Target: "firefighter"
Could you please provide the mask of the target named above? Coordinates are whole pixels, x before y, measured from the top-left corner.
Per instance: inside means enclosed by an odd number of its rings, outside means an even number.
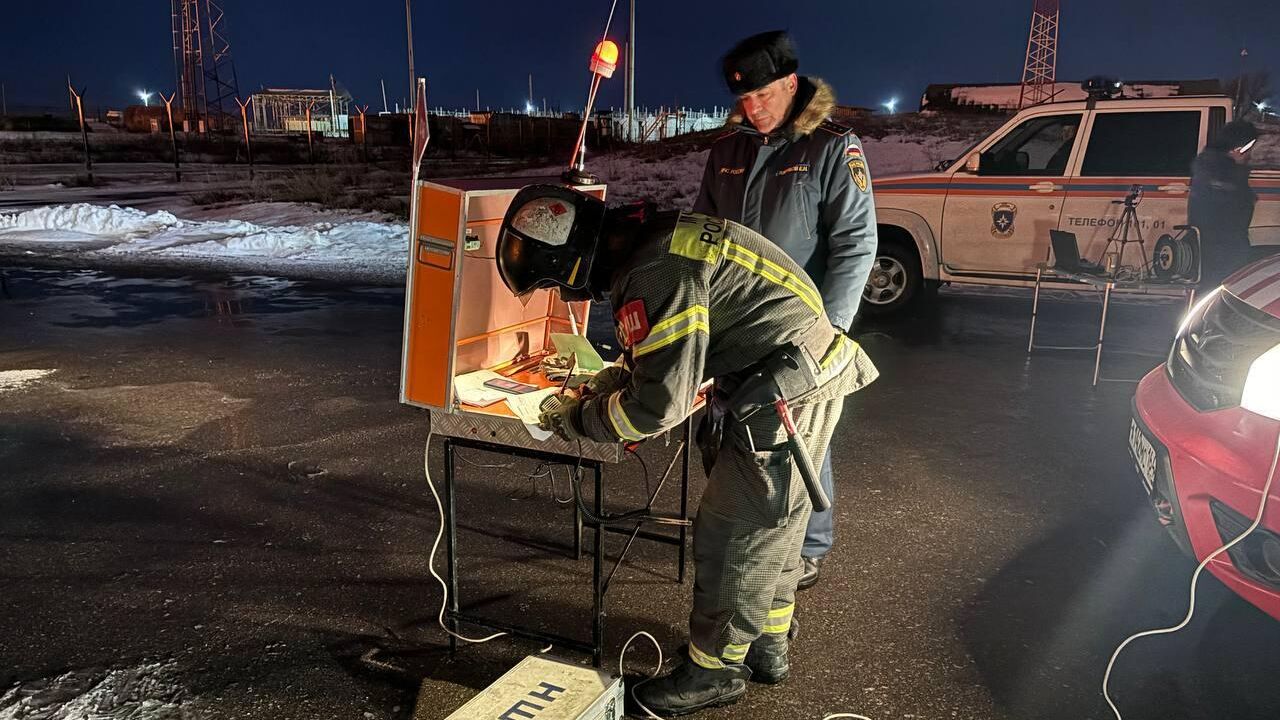
[[[1188,222],[1199,230],[1201,237],[1201,287],[1215,288],[1237,269],[1250,262],[1253,253],[1248,234],[1257,197],[1249,184],[1249,156],[1257,137],[1257,129],[1247,121],[1233,121],[1223,126],[1207,144],[1205,150],[1193,161],[1188,209]]]
[[[689,641],[680,665],[669,675],[638,685],[632,692],[650,710],[671,716],[736,701],[746,692],[748,679],[777,684],[789,674],[788,639],[810,501],[787,450],[785,425],[771,408],[740,420],[725,411],[759,369],[785,347],[812,381],[790,398],[798,431],[810,457],[823,457],[846,395],[875,379],[876,370],[861,348],[828,320],[819,293],[802,269],[762,236],[741,225],[701,214],[655,211],[650,204],[606,210],[601,201],[568,188],[546,185],[526,187],[513,199],[499,234],[497,264],[505,284],[519,297],[540,288],[557,288],[565,300],[602,299],[607,291],[615,312],[615,330],[624,355],[624,369],[592,387],[594,394],[563,398],[557,409],[543,413],[542,424],[566,438],[613,442],[641,441],[679,425],[692,411],[700,385],[710,378],[717,382],[700,434],[708,482],[694,526],[695,582]]]
[[[789,37],[782,31],[769,31],[742,40],[722,58],[722,71],[728,89],[740,99],[726,126],[730,129],[713,143],[693,211],[738,221],[773,241],[809,274],[819,291],[831,322],[846,333],[851,328],[872,269],[877,247],[877,229],[870,175],[860,142],[850,129],[828,119],[836,104],[832,88],[820,79],[796,75],[800,64]],[[802,551],[804,570],[799,587],[805,589],[818,581],[822,563],[834,542],[834,513],[833,509],[811,515]],[[835,499],[830,452],[822,460],[821,480],[827,496]]]

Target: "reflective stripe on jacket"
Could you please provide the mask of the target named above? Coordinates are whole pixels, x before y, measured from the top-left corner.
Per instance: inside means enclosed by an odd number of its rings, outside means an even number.
[[[632,375],[623,390],[586,400],[581,407],[581,426],[589,437],[601,441],[637,441],[676,426],[689,415],[702,382],[746,368],[789,341],[801,345],[819,372],[850,363],[850,346],[857,347],[829,323],[816,288],[798,265],[762,236],[737,223],[694,213],[661,213],[648,223],[629,262],[615,273],[610,298],[615,311],[615,325]]]

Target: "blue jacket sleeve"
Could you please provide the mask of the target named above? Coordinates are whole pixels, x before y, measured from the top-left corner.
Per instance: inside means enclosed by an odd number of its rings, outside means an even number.
[[[827,313],[832,324],[848,332],[858,311],[863,291],[873,265],[878,243],[875,210],[869,168],[858,137],[850,133],[828,144],[828,160],[822,196],[821,223],[828,236],[828,257],[825,277],[820,290]]]

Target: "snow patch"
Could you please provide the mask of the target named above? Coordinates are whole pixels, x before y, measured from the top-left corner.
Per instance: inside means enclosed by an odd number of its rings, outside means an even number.
[[[179,720],[184,714],[182,706],[187,692],[176,680],[177,664],[171,661],[167,663],[150,663],[126,669],[72,671],[55,677],[18,684],[0,696],[0,720]]]
[[[234,259],[283,259],[299,261],[348,262],[368,267],[403,268],[407,261],[407,224],[363,221],[341,222],[317,222],[305,225],[266,226],[240,220],[182,220],[165,211],[150,213],[131,208],[78,205],[44,207],[10,215],[0,215],[0,245],[39,246],[48,242],[84,242],[92,245],[80,249],[86,255],[177,257],[195,260],[224,261]]]
[[[27,385],[55,372],[53,369],[29,369],[25,370],[14,370],[0,371],[0,392],[21,389]]]
[[[88,235],[111,235],[126,239],[156,232],[179,224],[179,220],[171,213],[165,212],[148,213],[130,208],[121,208],[115,205],[104,207],[81,203],[78,204],[44,207],[15,214],[0,215],[0,233],[39,230],[67,230]]]

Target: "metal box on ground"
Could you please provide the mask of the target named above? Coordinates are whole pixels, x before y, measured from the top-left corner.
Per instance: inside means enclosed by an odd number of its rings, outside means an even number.
[[[449,716],[445,720],[620,720],[624,715],[624,685],[621,677],[602,671],[542,656],[529,656]],[[420,694],[414,718],[434,717],[429,698]]]

